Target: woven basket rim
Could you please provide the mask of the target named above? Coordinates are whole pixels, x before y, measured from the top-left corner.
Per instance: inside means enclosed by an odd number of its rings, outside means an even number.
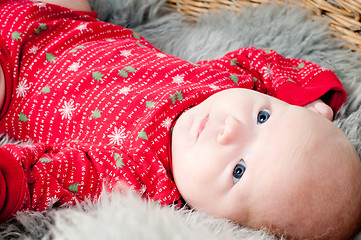
[[[244,6],[258,6],[265,3],[277,3],[296,4],[300,6],[312,10],[312,18],[317,18],[327,22],[334,35],[335,36],[345,41],[344,47],[357,51],[361,50],[361,0],[166,0],[169,6],[186,15],[191,21],[197,21],[200,15],[212,11],[216,11],[221,8],[225,8],[232,9],[239,12]]]

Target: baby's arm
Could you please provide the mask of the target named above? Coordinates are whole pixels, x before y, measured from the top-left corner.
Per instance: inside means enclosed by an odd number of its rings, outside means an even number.
[[[88,0],[40,0],[43,2],[49,3],[57,5],[68,8],[73,10],[82,11],[91,11],[91,9],[89,5]]]
[[[18,211],[29,210],[41,211],[46,209],[52,204],[58,205],[67,204],[74,204],[78,201],[82,201],[86,198],[93,200],[99,196],[103,186],[109,186],[109,190],[118,182],[122,180],[122,176],[120,175],[130,171],[128,166],[129,158],[127,154],[120,149],[109,146],[96,146],[77,143],[69,143],[53,146],[55,145],[41,144],[20,145],[10,144],[0,147],[0,222],[10,218]],[[140,187],[135,184],[133,184],[136,189]]]
[[[247,75],[249,81],[254,81],[253,88],[258,91],[267,94],[294,105],[303,106],[309,104],[317,99],[321,99],[332,108],[333,112],[337,112],[346,99],[346,94],[340,81],[332,71],[321,67],[308,61],[290,58],[286,58],[272,50],[265,50],[253,48],[244,48],[227,54],[222,58],[205,62],[199,62],[202,64],[206,63],[215,68],[227,71],[231,74],[238,75],[240,79]],[[231,76],[235,79],[237,77]]]

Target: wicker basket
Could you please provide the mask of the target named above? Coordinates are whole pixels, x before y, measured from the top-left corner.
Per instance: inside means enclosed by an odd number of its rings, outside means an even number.
[[[196,21],[197,18],[200,14],[205,13],[210,10],[214,10],[225,7],[239,11],[244,5],[258,5],[262,3],[281,2],[286,2],[294,4],[300,4],[305,7],[312,9],[315,17],[321,17],[329,22],[329,26],[333,31],[335,36],[346,40],[345,47],[355,50],[361,50],[361,0],[281,0],[167,0],[170,6],[184,13],[189,16],[189,18]]]

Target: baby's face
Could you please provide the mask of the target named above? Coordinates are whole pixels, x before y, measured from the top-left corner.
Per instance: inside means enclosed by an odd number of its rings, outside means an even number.
[[[272,97],[249,90],[236,88],[223,91],[213,95],[200,104],[183,113],[175,123],[172,139],[172,170],[177,187],[187,203],[194,208],[217,216],[224,217],[250,227],[269,227],[292,229],[298,218],[303,218],[304,224],[312,226],[315,222],[308,214],[312,215],[315,209],[307,207],[309,203],[323,203],[322,199],[329,201],[329,197],[344,188],[343,184],[349,184],[350,179],[342,179],[345,171],[355,172],[352,178],[361,172],[360,162],[354,159],[348,163],[341,163],[339,159],[329,160],[334,158],[334,145],[329,143],[335,136],[341,144],[349,140],[329,120],[309,110],[288,104]],[[343,205],[349,195],[333,201]],[[333,149],[328,151],[328,145]],[[316,218],[324,213],[319,213]]]

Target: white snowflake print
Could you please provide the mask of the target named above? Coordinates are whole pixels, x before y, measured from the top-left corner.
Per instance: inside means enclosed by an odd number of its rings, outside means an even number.
[[[107,38],[107,39],[104,40],[108,42],[113,42],[117,40],[111,38]]]
[[[69,66],[68,71],[78,71],[79,67],[80,69],[80,64],[75,62],[73,63]]]
[[[76,27],[76,29],[81,31],[82,33],[82,31],[87,29],[87,23],[83,24],[82,24]]]
[[[120,55],[126,57],[127,57],[131,56],[131,50],[124,50],[120,52]]]
[[[162,53],[158,53],[155,55],[159,58],[163,58],[166,57],[166,54]]]
[[[269,64],[267,67],[263,67],[262,70],[263,74],[264,72],[265,78],[267,78],[272,79],[273,75],[273,70],[271,66]]]
[[[165,119],[161,124],[162,127],[164,127],[169,130],[171,126],[172,122],[172,119],[169,117]]]
[[[122,94],[126,95],[132,90],[128,87],[124,87],[118,91],[118,94]]]
[[[119,145],[122,143],[124,138],[126,138],[125,129],[123,128],[119,129],[116,127],[114,127],[114,131],[112,132],[113,133],[107,136],[110,138],[110,144],[114,144]]]
[[[40,48],[34,45],[29,51],[30,54],[34,54],[37,53],[37,52],[39,49]]]
[[[66,119],[70,120],[72,117],[73,113],[76,109],[75,104],[74,106],[74,101],[75,100],[71,99],[68,101],[64,101],[64,103],[61,109],[57,110],[61,113],[62,117],[62,119]]]
[[[26,79],[25,79],[21,81],[20,81],[16,89],[17,98],[18,97],[25,97],[27,92],[30,88],[29,84],[28,84]]]
[[[219,90],[220,88],[220,87],[213,84],[210,84],[209,87],[213,90]]]
[[[175,83],[180,84],[184,82],[184,76],[183,75],[179,75],[179,74],[175,76],[171,79],[173,79],[173,83]]]

